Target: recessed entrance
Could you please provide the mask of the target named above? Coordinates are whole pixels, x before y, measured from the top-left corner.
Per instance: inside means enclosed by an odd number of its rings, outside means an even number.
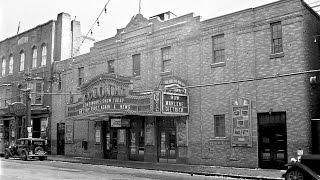
[[[259,166],[260,168],[273,169],[284,169],[284,166],[287,162],[287,142],[286,119],[286,112],[274,112],[270,113],[258,113],[258,146]]]
[[[174,118],[164,117],[160,118],[157,118],[158,126],[158,147],[158,158],[159,162],[174,163],[176,163],[177,152],[176,129]]]

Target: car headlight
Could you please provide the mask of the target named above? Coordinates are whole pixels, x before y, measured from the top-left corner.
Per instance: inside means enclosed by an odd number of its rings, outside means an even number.
[[[290,162],[296,162],[298,161],[294,158],[292,158],[291,157]]]

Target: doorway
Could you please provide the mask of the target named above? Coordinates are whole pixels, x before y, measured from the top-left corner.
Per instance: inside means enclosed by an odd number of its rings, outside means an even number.
[[[159,162],[172,163],[176,163],[177,151],[176,131],[176,128],[174,118],[167,117],[163,117],[161,118],[157,118],[158,126],[158,136],[157,134],[158,140],[157,139],[158,144],[157,146],[158,148],[158,160]]]
[[[144,123],[145,125],[145,121],[144,117],[140,117],[139,116],[135,117],[132,117],[131,120],[131,127],[129,130],[129,158],[130,160],[139,161],[144,161],[145,147],[145,128]]]
[[[65,123],[57,123],[57,155],[64,155],[65,151]]]
[[[259,166],[260,168],[271,169],[284,169],[287,162],[287,142],[286,119],[286,112],[273,112],[271,113],[258,113],[258,146]]]
[[[109,159],[117,159],[118,149],[118,132],[117,134],[118,129],[116,128],[110,128],[110,121],[104,121],[103,124],[103,146],[104,158]]]
[[[32,137],[35,138],[40,138],[41,132],[41,122],[40,118],[33,118],[32,121]]]

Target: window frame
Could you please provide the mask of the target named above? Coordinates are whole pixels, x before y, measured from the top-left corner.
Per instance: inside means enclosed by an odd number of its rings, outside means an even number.
[[[38,55],[37,51],[37,47],[35,45],[32,49],[32,68],[37,68],[37,55]]]
[[[47,56],[47,48],[46,44],[43,44],[41,48],[41,67],[44,66],[46,66]]]
[[[78,67],[78,87],[79,87],[83,84],[84,80],[84,67]]]
[[[108,73],[115,73],[115,65],[114,67],[115,60],[109,60],[107,61],[108,67]],[[112,68],[111,66],[112,63]]]
[[[13,74],[13,56],[12,53],[9,57],[9,63],[8,70],[8,74]]]
[[[20,57],[19,65],[20,63],[19,67],[19,71],[24,71],[25,69],[25,53],[26,52],[22,51],[19,53]]]
[[[165,66],[165,63],[172,63],[171,50],[171,46],[168,46],[161,48],[161,72],[169,72],[173,69],[168,68],[168,70]],[[171,65],[167,66],[170,67],[170,66]]]
[[[132,67],[133,77],[141,76],[141,54],[139,53],[132,55],[132,63],[133,63]]]
[[[271,54],[274,54],[283,53],[283,39],[282,26],[281,21],[277,21],[277,22],[270,23],[271,39]],[[276,44],[277,41],[277,46]],[[275,30],[276,28],[276,32]]]
[[[214,137],[217,138],[226,138],[226,125],[225,114],[217,114],[219,115],[214,115]],[[222,120],[224,122],[218,122]],[[220,129],[222,126],[222,130]]]
[[[226,49],[225,42],[226,44],[225,38],[225,34],[217,34],[219,35],[212,36],[212,60],[213,64],[222,63],[224,63],[226,60],[226,55],[225,51]],[[221,54],[218,56],[216,55]],[[220,58],[217,58],[218,57]]]
[[[1,72],[2,70],[1,74],[3,78],[6,74],[6,60],[4,56],[2,59],[1,66]]]

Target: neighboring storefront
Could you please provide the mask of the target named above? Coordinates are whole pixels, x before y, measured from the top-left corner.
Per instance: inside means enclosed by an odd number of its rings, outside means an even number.
[[[185,162],[187,149],[186,136],[186,122],[189,111],[188,102],[188,96],[186,90],[178,83],[183,81],[172,78],[171,81],[163,81],[160,88],[154,91],[141,93],[134,93],[128,89],[131,83],[130,79],[122,76],[111,74],[101,74],[82,86],[81,85],[82,101],[67,106],[67,120],[65,126],[65,141],[65,154],[77,155],[67,149],[75,149],[77,145],[81,145],[82,152],[83,154],[95,152],[97,154],[90,156],[97,156],[102,158],[113,159],[142,161],[161,162]],[[79,128],[86,129],[88,132],[79,132]],[[88,127],[82,127],[84,123]],[[93,122],[93,126],[89,125]],[[81,136],[86,138],[79,138]]]

